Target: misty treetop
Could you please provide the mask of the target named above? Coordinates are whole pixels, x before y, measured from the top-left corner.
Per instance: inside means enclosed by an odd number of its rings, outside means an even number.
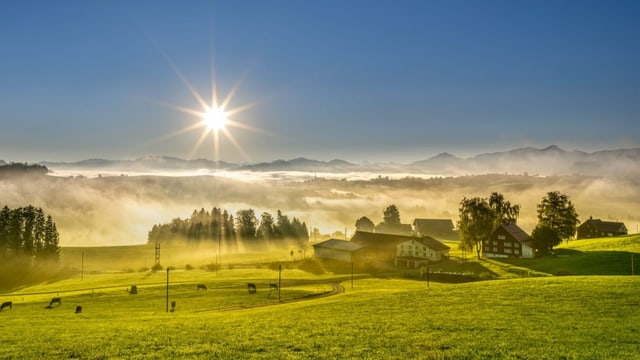
[[[49,170],[46,166],[37,164],[17,163],[14,162],[9,164],[0,164],[0,177],[6,176],[29,175],[40,176],[48,174]]]
[[[214,207],[211,212],[204,209],[194,210],[190,218],[183,219],[175,218],[168,223],[154,225],[149,233],[148,238],[149,243],[183,240],[193,244],[204,242],[214,243],[218,242],[228,251],[237,251],[244,247],[265,247],[292,240],[299,243],[303,243],[309,241],[309,233],[306,223],[294,217],[290,219],[278,209],[275,217],[267,212],[262,212],[259,220],[253,209],[245,209],[237,211],[235,218],[226,210]]]
[[[21,257],[25,257],[29,259],[55,261],[59,260],[59,235],[55,223],[50,215],[45,214],[43,210],[29,205],[29,206],[12,209],[5,205],[0,211],[0,258],[5,259]]]

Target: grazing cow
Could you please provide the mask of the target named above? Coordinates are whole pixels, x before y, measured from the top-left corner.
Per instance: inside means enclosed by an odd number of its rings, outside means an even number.
[[[277,291],[278,289],[278,284],[276,283],[270,283],[269,287],[271,288],[269,289],[273,289]]]
[[[82,306],[78,305],[77,307],[76,305],[75,314],[80,314],[82,311]]]
[[[128,293],[131,295],[139,294],[138,293],[137,287],[136,285],[132,285],[130,289],[129,291],[128,289]]]
[[[176,307],[176,301],[172,301],[171,304],[171,308],[170,312],[174,312]]]
[[[256,285],[253,283],[248,283],[247,286],[248,292],[251,294],[256,293],[257,289],[256,290]]]
[[[6,308],[12,309],[12,302],[10,301],[6,301],[8,302],[3,302],[0,307],[0,311],[2,311]]]
[[[52,298],[48,306],[50,308],[54,307],[54,305],[57,306],[61,305],[61,298],[59,297],[56,297]]]
[[[197,288],[198,292],[200,290],[207,290],[207,286],[204,284],[197,284]]]

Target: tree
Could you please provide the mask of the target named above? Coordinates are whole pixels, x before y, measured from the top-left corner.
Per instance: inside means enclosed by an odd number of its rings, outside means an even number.
[[[261,214],[261,219],[260,224],[257,230],[257,236],[264,241],[270,246],[272,238],[274,238],[275,232],[275,223],[272,215],[266,211]]]
[[[373,222],[367,217],[364,216],[362,217],[356,221],[355,226],[357,231],[373,232],[375,228],[375,226]]]
[[[483,198],[476,197],[471,199],[463,198],[460,203],[459,214],[460,218],[457,225],[459,230],[461,241],[461,249],[471,251],[474,247],[479,259],[481,254],[483,241],[488,239],[494,229],[495,217],[493,212],[487,200]]]
[[[236,215],[236,230],[237,234],[241,239],[246,240],[250,240],[255,238],[257,229],[258,221],[256,217],[253,209],[247,209],[245,210],[239,210]]]
[[[392,204],[385,209],[383,213],[383,221],[386,227],[398,227],[401,225],[400,216],[398,208],[394,205]]]
[[[545,225],[555,230],[560,238],[568,240],[573,237],[576,232],[579,222],[578,215],[573,204],[569,199],[567,195],[559,193],[558,191],[548,192],[548,193],[537,206],[538,220],[538,225]]]
[[[560,244],[562,240],[560,236],[556,230],[547,225],[539,223],[532,232],[532,237],[534,241],[534,245],[537,251],[543,254],[549,254],[554,247]]]
[[[492,192],[489,198],[488,203],[493,213],[494,219],[494,230],[502,225],[506,225],[510,223],[516,223],[519,215],[520,207],[519,205],[513,205],[508,201],[505,200],[504,196],[500,193]]]

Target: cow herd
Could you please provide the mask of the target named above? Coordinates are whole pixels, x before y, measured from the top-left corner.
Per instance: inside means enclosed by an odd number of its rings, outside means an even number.
[[[52,309],[61,305],[62,303],[61,297],[52,297],[45,309]],[[13,307],[12,301],[4,301],[0,306],[0,311],[3,311],[7,309],[11,310]],[[257,287],[255,283],[247,283],[247,289],[249,294],[253,294],[257,293]],[[137,285],[133,285],[125,291],[132,295],[138,293]],[[270,296],[272,291],[279,291],[278,284],[274,283],[270,283],[269,286],[270,291],[268,296]],[[195,286],[197,291],[203,290],[204,291],[209,290],[205,284],[200,283]],[[75,314],[80,314],[82,311],[82,306],[78,305],[75,309]],[[171,312],[175,311],[176,304],[175,300],[171,302],[172,307]]]

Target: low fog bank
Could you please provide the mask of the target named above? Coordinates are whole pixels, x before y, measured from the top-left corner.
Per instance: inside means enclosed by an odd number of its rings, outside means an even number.
[[[211,210],[214,206],[228,209],[234,216],[237,210],[253,208],[258,216],[265,211],[274,214],[277,209],[306,223],[310,229],[317,227],[323,234],[346,230],[348,235],[353,234],[355,221],[362,216],[367,216],[376,223],[381,222],[383,209],[391,203],[399,207],[402,223],[411,223],[414,218],[449,218],[456,222],[459,203],[462,197],[487,196],[493,191],[502,192],[508,201],[521,205],[520,225],[529,232],[536,224],[536,205],[547,192],[557,190],[567,194],[573,202],[582,221],[591,216],[605,220],[616,220],[625,222],[630,232],[636,232],[640,221],[640,181],[632,178],[611,178],[575,176],[547,177],[499,175],[423,178],[400,176],[381,177],[374,175],[367,179],[358,178],[347,180],[347,176],[326,178],[318,174],[278,172],[233,172],[229,176],[219,173],[214,176],[169,177],[163,176],[121,176],[89,178],[44,176],[0,178],[0,206],[18,207],[30,204],[42,208],[53,216],[57,224],[62,246],[94,246],[144,244],[147,240],[147,233],[154,224],[168,222],[175,217],[188,218],[194,209]]]

